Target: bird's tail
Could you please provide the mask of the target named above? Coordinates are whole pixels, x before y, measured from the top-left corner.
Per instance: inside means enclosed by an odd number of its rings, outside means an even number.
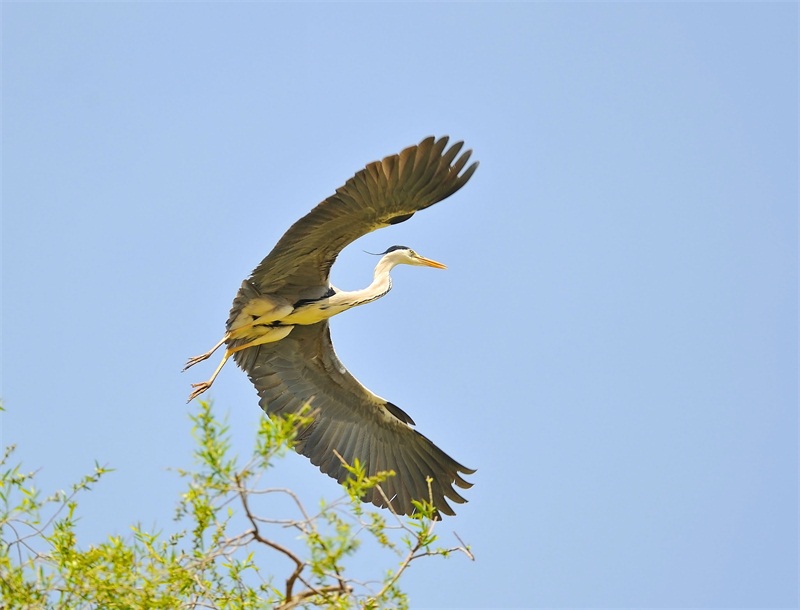
[[[258,288],[249,280],[245,280],[242,284],[233,302],[226,325],[226,329],[230,330],[234,322],[238,317],[245,305],[260,295]]]

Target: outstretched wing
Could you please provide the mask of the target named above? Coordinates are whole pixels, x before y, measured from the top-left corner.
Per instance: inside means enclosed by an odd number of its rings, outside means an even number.
[[[296,449],[324,472],[341,483],[350,475],[333,452],[338,452],[349,465],[357,458],[365,467],[368,475],[390,470],[396,473],[381,485],[395,512],[410,515],[415,510],[411,500],[426,500],[430,499],[426,477],[432,477],[431,489],[433,502],[440,513],[454,515],[447,501],[465,502],[452,485],[465,489],[472,486],[460,476],[474,472],[455,461],[424,436],[411,428],[412,420],[401,409],[372,393],[352,376],[336,356],[330,338],[328,321],[307,326],[297,326],[287,337],[276,343],[266,344],[236,353],[234,357],[258,390],[261,407],[271,415],[298,413],[307,405],[312,407],[314,422],[300,433]],[[385,508],[386,502],[376,488],[363,500]]]
[[[327,286],[330,268],[341,250],[356,239],[374,230],[407,220],[417,211],[428,207],[452,195],[468,181],[477,167],[477,161],[463,171],[472,152],[468,151],[458,156],[464,142],[456,143],[445,151],[449,138],[445,136],[437,140],[429,136],[418,145],[407,148],[400,153],[369,164],[358,172],[332,195],[291,226],[267,257],[254,270],[250,279],[261,291],[276,294],[288,293],[298,295],[313,288]]]

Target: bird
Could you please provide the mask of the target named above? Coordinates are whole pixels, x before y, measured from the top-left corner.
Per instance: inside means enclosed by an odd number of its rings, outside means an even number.
[[[403,516],[417,513],[414,501],[432,501],[436,517],[455,514],[447,500],[460,504],[467,501],[453,488],[468,489],[473,485],[463,478],[477,472],[460,464],[414,428],[415,422],[402,408],[368,390],[347,370],[335,353],[330,334],[330,317],[385,296],[392,289],[391,270],[399,264],[445,269],[445,265],[420,255],[409,247],[396,245],[384,251],[375,268],[372,282],[362,290],[344,291],[330,284],[329,271],[343,248],[360,237],[378,229],[405,222],[418,212],[451,196],[465,185],[478,167],[477,161],[467,166],[472,150],[461,153],[463,142],[457,142],[448,148],[449,136],[424,138],[420,143],[365,166],[333,194],[292,225],[241,286],[233,302],[223,338],[209,351],[188,360],[185,370],[210,357],[219,347],[226,346],[222,361],[207,381],[193,384],[189,402],[210,388],[226,361],[232,357],[254,385],[260,398],[259,405],[270,417],[300,413],[310,406],[311,421],[297,433],[294,448],[323,472],[341,483],[351,474],[345,466],[359,460],[369,477],[381,472],[394,472],[378,487],[368,490],[361,500]]]

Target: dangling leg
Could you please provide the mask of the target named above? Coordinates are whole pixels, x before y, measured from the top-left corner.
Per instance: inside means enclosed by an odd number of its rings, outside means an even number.
[[[210,378],[206,381],[198,383],[193,383],[191,387],[195,388],[188,398],[187,403],[190,402],[210,388],[219,373],[233,352],[233,350],[227,349],[222,360]],[[249,345],[239,347],[249,347]],[[210,353],[206,356],[206,357],[210,356]]]
[[[290,333],[294,326],[280,326],[269,329],[270,331],[245,344],[226,349],[225,353],[222,360],[210,378],[207,381],[191,384],[194,389],[187,401],[188,403],[209,389],[229,358],[235,353],[250,347],[277,341],[284,338]],[[207,358],[226,340],[224,339],[210,352],[202,356],[198,362]]]
[[[252,330],[255,326],[266,325],[277,321],[282,317],[291,313],[293,308],[287,304],[265,295],[254,299],[247,303],[232,324],[230,329],[220,341],[209,351],[201,355],[190,358],[182,370],[185,371],[198,363],[207,359],[220,347],[229,340],[233,338],[244,338],[252,334]]]
[[[194,365],[207,359],[220,347],[230,338],[230,333],[226,333],[224,337],[209,351],[203,354],[198,356],[192,357],[188,360],[185,366],[181,371],[184,372]]]

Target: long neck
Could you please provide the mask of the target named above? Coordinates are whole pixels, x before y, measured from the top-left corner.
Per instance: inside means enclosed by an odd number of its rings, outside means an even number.
[[[397,264],[384,257],[379,262],[375,269],[372,283],[367,287],[363,289],[355,291],[340,291],[331,297],[329,302],[332,306],[353,307],[374,301],[388,293],[392,287],[392,281],[390,275],[390,271]]]

